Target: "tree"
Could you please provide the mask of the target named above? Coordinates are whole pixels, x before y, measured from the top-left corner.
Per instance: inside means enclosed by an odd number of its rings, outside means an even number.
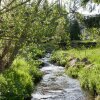
[[[13,1],[9,1],[0,11],[1,13],[0,18],[1,16],[0,25],[0,45],[1,49],[0,54],[0,70],[3,71],[11,66],[12,63],[16,57],[19,53],[19,51],[26,47],[26,48],[35,44],[39,47],[41,45],[42,48],[42,45],[48,43],[48,42],[51,43],[51,41],[55,41],[56,44],[58,42],[55,40],[53,40],[56,35],[57,37],[57,29],[58,23],[60,26],[59,19],[61,20],[63,17],[65,20],[65,16],[67,16],[67,13],[64,8],[63,10],[60,6],[59,3],[56,3],[49,5],[47,0],[44,0],[44,2],[40,2],[43,0],[37,0],[32,2],[28,2],[28,0],[24,2],[24,1],[22,2],[14,0]],[[62,36],[59,38],[64,39],[65,42],[66,41],[65,37]],[[41,36],[41,40],[40,38]],[[28,52],[30,52],[29,50]],[[67,20],[67,17],[66,18]],[[64,27],[64,24],[63,25]]]
[[[28,39],[27,40],[29,33],[30,35],[30,31],[32,27],[31,28],[32,21],[33,19],[31,19],[33,15],[37,15],[38,9],[39,4],[40,6],[41,0],[40,0],[34,5],[34,9],[32,10],[26,5],[21,5],[18,7],[17,5],[16,9],[13,9],[9,12],[5,12],[5,13],[3,12],[1,16],[2,20],[1,21],[1,28],[0,26],[1,32],[1,38],[0,36],[1,48],[2,48],[0,52],[0,70],[2,71],[6,69],[7,68],[9,68],[17,55],[20,49],[21,49]],[[31,11],[34,11],[32,16],[32,14],[29,14],[33,12]],[[34,18],[35,20],[36,16],[34,16]],[[19,2],[19,4],[23,4],[21,3]],[[15,4],[16,6],[16,3]],[[28,11],[30,12],[27,12]],[[34,21],[33,22],[34,24]]]
[[[91,0],[82,0],[82,3],[83,5],[90,1]],[[100,0],[93,0],[94,2],[99,4],[100,2]]]
[[[80,34],[81,36],[80,28],[79,24],[77,20],[73,20],[70,25],[70,36],[71,40],[80,40]]]

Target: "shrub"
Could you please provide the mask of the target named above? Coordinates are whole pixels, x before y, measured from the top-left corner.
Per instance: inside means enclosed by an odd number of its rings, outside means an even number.
[[[51,61],[54,62],[55,62],[60,65],[65,66],[66,65],[68,60],[66,59],[68,59],[68,55],[66,51],[59,50],[59,51],[54,52],[51,57]]]
[[[9,69],[3,73],[3,77],[1,74],[0,79],[1,79],[0,82],[1,87],[2,85],[1,93],[5,96],[7,100],[22,100],[26,97],[29,97],[33,90],[36,83],[37,82],[39,82],[36,80],[40,80],[42,75],[42,74],[36,66],[32,66],[22,58],[18,57],[13,63],[10,69]]]
[[[67,71],[66,72],[68,75],[74,78],[77,78],[78,76],[78,72],[79,74],[80,69],[74,66],[75,67],[69,67]]]
[[[88,89],[89,87],[88,86],[89,80],[88,82],[89,74],[89,70],[85,69],[81,70],[79,73],[79,77],[80,83],[82,87]]]
[[[35,85],[36,84],[40,81],[42,77],[41,76],[43,75],[42,71],[41,73],[37,67],[31,67],[31,68],[30,72],[34,80]]]
[[[3,94],[6,90],[7,82],[5,78],[1,73],[0,75],[0,100],[3,99],[4,99],[4,95]]]

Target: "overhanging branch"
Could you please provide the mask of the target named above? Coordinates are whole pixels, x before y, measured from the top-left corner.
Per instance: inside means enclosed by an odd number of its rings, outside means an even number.
[[[0,16],[1,15],[8,12],[13,10],[20,6],[23,6],[21,5],[25,4],[31,0],[27,0],[23,2],[18,4],[17,5],[5,10],[6,11],[0,12]]]

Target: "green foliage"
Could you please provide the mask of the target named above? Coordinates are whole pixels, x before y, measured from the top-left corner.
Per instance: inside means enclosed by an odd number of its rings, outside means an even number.
[[[70,76],[74,78],[78,78],[78,74],[80,70],[81,69],[76,66],[72,67],[69,67],[66,71],[66,73]]]
[[[96,41],[97,41],[97,45],[100,45],[100,28],[89,28],[91,29],[87,29],[87,34],[88,32],[87,36],[88,34],[90,38],[89,39],[89,40]]]
[[[80,37],[81,33],[79,24],[77,20],[72,20],[71,24],[70,25],[70,36],[71,40],[80,40]]]
[[[70,76],[74,78],[77,78],[78,76],[79,68],[76,67],[72,68],[74,67],[69,67],[66,73]]]
[[[42,74],[39,70],[38,67],[42,63],[36,60],[43,56],[45,51],[50,52],[50,51],[60,49],[58,48],[64,49],[68,49],[70,46],[70,40],[79,40],[80,30],[79,24],[76,20],[71,24],[70,33],[72,34],[69,34],[69,22],[67,16],[67,12],[64,7],[55,3],[54,5],[49,5],[47,0],[46,1],[41,3],[42,0],[38,0],[30,2],[30,5],[28,5],[29,1],[26,5],[26,2],[22,4],[20,3],[23,3],[18,0],[17,2],[16,0],[11,2],[9,0],[7,3],[9,7],[6,7],[6,4],[4,9],[0,11],[0,71],[3,72],[0,76],[0,95],[4,95],[0,99],[4,99],[6,97],[5,99],[11,100],[23,100],[25,96],[29,96],[32,91],[33,90],[35,85],[41,78]],[[82,55],[82,58],[84,54],[88,56],[90,61],[93,61],[98,58],[95,57],[90,55],[92,53],[90,50],[90,53],[83,50],[81,54],[78,53],[81,51],[73,50],[69,50],[68,52],[64,51],[61,50],[53,53],[52,58],[51,56],[52,61],[56,62],[61,65],[66,66],[67,64],[69,68],[69,66],[68,62],[70,58],[70,57],[69,53],[73,54],[71,55],[73,58],[73,55],[78,57]],[[68,67],[68,73],[73,76],[77,77],[80,70],[78,67],[70,67],[69,69]],[[93,29],[93,33],[97,33],[97,29]],[[99,64],[100,59],[99,59],[95,62],[97,63],[98,62]],[[18,56],[22,56],[16,59],[14,59]],[[96,91],[99,91],[99,85],[97,86],[98,90]],[[17,5],[20,4],[22,5]],[[42,6],[40,5],[43,4]],[[98,33],[99,35],[99,30]],[[24,57],[25,59],[22,58]]]
[[[88,2],[90,1],[88,0],[82,0],[82,4],[84,5]]]
[[[36,66],[32,65],[34,66],[29,65],[28,61],[27,63],[23,58],[18,57],[13,63],[12,67],[3,73],[3,75],[0,75],[0,86],[1,86],[0,90],[1,94],[9,100],[22,100],[26,97],[30,96],[30,95],[32,92],[34,88],[34,87],[36,84],[41,78],[42,74]]]
[[[45,50],[44,49],[39,47],[35,44],[34,43],[27,46],[24,46],[20,51],[19,55],[23,56],[28,62],[33,62],[31,61],[35,62],[33,60],[35,59],[36,60],[42,57],[43,55],[44,57]]]
[[[86,89],[90,90],[94,95],[99,94],[100,94],[100,65],[94,65],[96,66],[92,66],[94,67],[90,69],[84,69],[80,71],[79,75],[79,79],[81,83],[82,84],[80,85]]]
[[[0,100],[3,99],[4,99],[3,93],[5,92],[7,86],[7,82],[5,78],[1,73],[0,75]]]
[[[65,66],[67,63],[68,55],[66,51],[59,50],[55,52],[54,52],[51,57],[51,61],[55,63],[55,62],[60,65]]]
[[[44,53],[41,51],[45,49],[50,50],[48,49],[52,49],[48,47],[51,46],[54,49],[60,45],[61,47],[61,42],[64,42],[64,46],[62,47],[67,47],[66,44],[68,43],[69,39],[68,31],[64,30],[69,26],[67,26],[68,22],[68,18],[64,16],[67,16],[67,12],[64,8],[60,7],[59,8],[57,4],[51,5],[49,5],[47,1],[43,2],[43,6],[41,6],[41,1],[43,0],[36,0],[38,1],[34,1],[30,2],[30,5],[26,4],[19,6],[9,12],[6,13],[1,16],[0,17],[1,18],[0,23],[0,32],[1,30],[0,39],[0,49],[1,47],[0,54],[1,60],[2,66],[0,67],[4,68],[0,70],[6,70],[4,69],[10,67],[15,58],[19,53],[20,50],[22,50],[23,55],[26,54],[24,55],[28,54],[28,55],[27,59],[30,60],[30,58],[34,59],[38,59]],[[16,2],[12,2],[13,5],[17,5],[17,3],[20,3],[20,1]],[[65,13],[65,15],[62,15],[62,13]],[[48,43],[50,44],[52,44],[48,46]],[[52,46],[53,45],[55,46]],[[42,47],[42,50],[41,49]],[[3,62],[5,63],[2,63]]]
[[[53,49],[51,50],[59,48],[59,43],[63,41],[66,45],[68,43],[69,39],[68,31],[65,30],[65,26],[67,29],[67,23],[68,18],[61,14],[64,12],[67,17],[67,12],[56,4],[52,5],[48,5],[48,2],[42,2],[43,6],[41,6],[41,1],[43,0],[38,0],[30,2],[30,5],[26,4],[21,5],[8,12],[1,15],[0,18],[0,49],[0,71],[4,73],[1,74],[3,74],[0,78],[0,93],[6,97],[5,99],[12,100],[23,100],[25,96],[29,96],[32,91],[33,90],[35,85],[41,78],[42,74],[37,67],[42,63],[36,60],[40,58],[41,57],[42,57],[45,51],[45,49],[48,50]],[[19,1],[17,2],[13,1],[11,5],[10,5],[8,9],[11,7],[11,8],[17,4],[21,2]],[[14,59],[18,56],[22,56],[16,59]],[[24,57],[25,59],[22,58]]]
[[[100,1],[98,0],[95,0],[93,1],[97,3],[100,4]]]
[[[86,3],[89,2],[89,0],[82,0],[82,4],[84,5],[88,4]],[[100,1],[98,0],[93,0],[94,2],[100,4]]]

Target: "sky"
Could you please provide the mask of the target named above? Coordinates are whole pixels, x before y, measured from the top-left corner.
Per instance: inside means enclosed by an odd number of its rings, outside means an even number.
[[[94,3],[90,4],[89,2],[86,7],[87,8],[82,8],[82,7],[78,10],[79,12],[85,15],[93,15],[100,14],[100,3],[99,5]],[[94,10],[94,8],[95,8],[95,9]]]
[[[80,13],[87,16],[87,15],[96,15],[96,14],[100,14],[100,4],[95,4],[95,3],[93,3],[92,4],[90,2],[86,5],[86,7],[79,7],[78,11]],[[64,6],[65,5],[67,10],[68,10],[69,7],[68,5],[69,5],[69,2],[68,1],[70,1],[70,0],[60,0]],[[48,0],[50,3],[53,3],[58,0]],[[80,2],[80,0],[78,0]],[[96,8],[94,9],[94,8]],[[77,1],[77,0],[76,0]],[[77,5],[78,6],[78,5]],[[91,9],[92,9],[92,10]]]

